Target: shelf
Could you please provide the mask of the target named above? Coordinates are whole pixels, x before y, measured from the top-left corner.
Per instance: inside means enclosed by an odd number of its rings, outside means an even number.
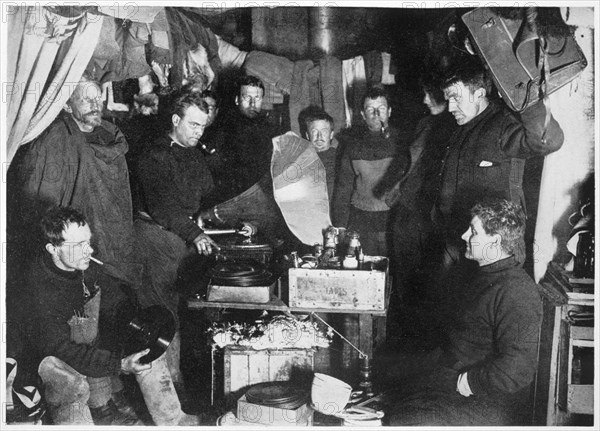
[[[567,391],[567,408],[569,413],[580,414],[594,414],[594,385],[581,385],[569,384]]]
[[[571,339],[576,340],[588,340],[593,342],[594,336],[594,328],[585,326],[578,326],[570,325],[570,335]]]

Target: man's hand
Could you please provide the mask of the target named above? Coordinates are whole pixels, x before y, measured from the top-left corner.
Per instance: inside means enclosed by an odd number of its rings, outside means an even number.
[[[212,254],[213,248],[217,250],[220,249],[216,243],[206,234],[202,233],[196,237],[193,241],[194,245],[199,253],[207,256]]]
[[[239,233],[244,236],[249,237],[254,236],[257,232],[257,227],[252,224],[248,222],[244,222],[243,221],[242,226],[239,230]]]
[[[134,374],[138,375],[147,370],[151,369],[151,364],[143,364],[138,361],[150,352],[150,348],[144,350],[130,355],[126,357],[121,360],[121,370],[126,374]]]

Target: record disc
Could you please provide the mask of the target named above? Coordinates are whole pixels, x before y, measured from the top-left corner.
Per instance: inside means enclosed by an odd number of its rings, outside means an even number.
[[[288,409],[294,409],[306,403],[308,399],[308,391],[300,388],[288,382],[266,382],[252,386],[246,393],[246,398],[250,403]]]
[[[216,264],[211,270],[211,280],[209,284],[223,286],[238,286],[242,287],[265,286],[270,286],[273,282],[273,274],[265,269],[264,265],[255,261],[227,261]]]
[[[162,355],[166,350],[170,344],[175,334],[175,320],[171,312],[167,309],[159,305],[153,305],[132,316],[127,317],[123,315],[120,319],[125,326],[121,332],[123,336],[120,340],[126,356],[149,348],[151,351],[140,359],[140,363],[150,363]]]

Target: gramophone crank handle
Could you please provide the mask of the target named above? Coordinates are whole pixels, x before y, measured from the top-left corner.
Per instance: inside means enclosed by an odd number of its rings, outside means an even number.
[[[214,235],[233,234],[240,233],[241,231],[234,229],[204,229],[204,233],[209,236]]]

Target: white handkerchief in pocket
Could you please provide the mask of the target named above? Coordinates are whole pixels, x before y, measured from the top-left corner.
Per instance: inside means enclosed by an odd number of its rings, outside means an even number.
[[[494,163],[489,161],[483,160],[479,163],[478,167],[490,167],[494,166]]]

